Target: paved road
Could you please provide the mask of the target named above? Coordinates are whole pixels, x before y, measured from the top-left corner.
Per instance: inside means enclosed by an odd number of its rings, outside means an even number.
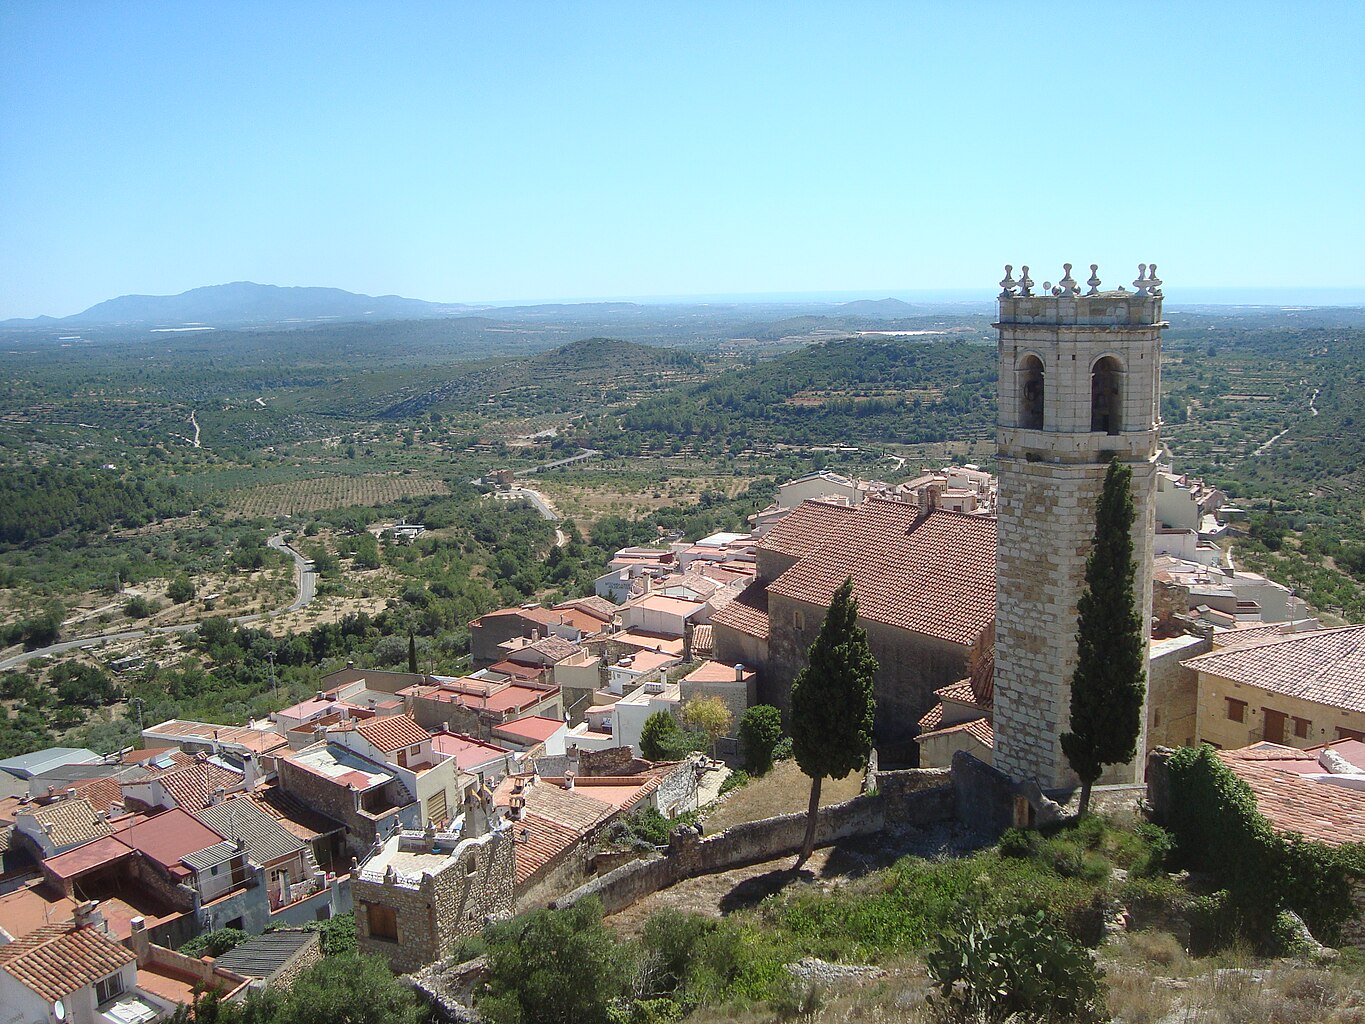
[[[33,659],[63,653],[77,649],[90,648],[111,642],[144,638],[161,635],[183,634],[198,628],[199,621],[168,626],[116,631],[80,639],[65,641],[46,647],[17,654],[0,660],[0,671],[16,668]],[[276,534],[267,541],[268,546],[293,557],[296,592],[296,597],[289,605],[272,611],[232,617],[230,621],[238,625],[265,621],[305,606],[315,598],[317,577],[311,562],[284,542],[283,534]]]
[[[557,525],[560,516],[550,503],[548,498],[536,490],[523,486],[515,486],[506,491],[507,500],[524,499],[531,503],[546,520],[556,523],[555,529],[556,539],[555,546],[563,548],[567,543],[567,535]]]

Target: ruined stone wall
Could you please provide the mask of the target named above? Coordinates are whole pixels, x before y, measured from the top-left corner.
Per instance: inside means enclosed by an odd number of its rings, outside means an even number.
[[[436,875],[424,874],[419,884],[400,884],[395,880],[380,882],[357,877],[353,882],[358,947],[362,953],[384,956],[396,972],[413,971],[444,956],[459,939],[478,934],[489,920],[507,917],[514,911],[514,847],[511,832],[499,831],[457,847],[458,857]],[[397,940],[371,934],[369,910],[374,904],[390,908],[396,913]]]
[[[671,837],[667,856],[633,861],[592,880],[553,902],[555,906],[568,906],[591,895],[601,899],[607,915],[626,908],[643,897],[688,878],[796,854],[804,839],[807,818],[803,812],[735,825],[721,833],[701,839],[694,830],[680,830]],[[899,772],[877,776],[886,780],[888,792],[856,797],[842,803],[820,808],[815,843],[820,847],[854,836],[878,834],[887,828],[926,825],[951,819],[955,810],[953,786],[928,787],[926,778],[914,778]]]
[[[1352,887],[1351,901],[1355,911],[1354,917],[1342,926],[1342,945],[1365,948],[1365,879],[1356,879]]]

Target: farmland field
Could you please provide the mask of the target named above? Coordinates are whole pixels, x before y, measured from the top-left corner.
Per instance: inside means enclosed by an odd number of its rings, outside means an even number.
[[[229,507],[234,515],[250,518],[288,515],[354,506],[375,507],[408,497],[449,494],[446,482],[431,476],[412,475],[372,474],[360,476],[336,475],[264,485],[232,492],[229,496]]]

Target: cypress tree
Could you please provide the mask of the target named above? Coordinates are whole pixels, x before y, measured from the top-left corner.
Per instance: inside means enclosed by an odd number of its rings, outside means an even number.
[[[418,673],[418,667],[417,656],[414,633],[410,630],[409,634],[408,657],[408,662],[409,672],[414,674]]]
[[[1096,511],[1096,532],[1086,568],[1086,586],[1078,604],[1077,661],[1071,684],[1070,731],[1061,736],[1062,749],[1081,782],[1079,817],[1088,813],[1091,789],[1106,765],[1127,763],[1135,754],[1145,690],[1144,635],[1146,625],[1133,600],[1136,574],[1131,533],[1135,515],[1131,491],[1132,469],[1116,461],[1110,463]]]
[[[808,666],[799,673],[791,690],[791,730],[794,757],[801,770],[812,780],[806,834],[796,867],[803,865],[813,851],[822,779],[828,777],[837,779],[866,767],[872,747],[875,705],[874,678],[878,665],[869,648],[865,632],[857,625],[857,603],[853,596],[851,577],[839,587],[819,634],[809,650]]]

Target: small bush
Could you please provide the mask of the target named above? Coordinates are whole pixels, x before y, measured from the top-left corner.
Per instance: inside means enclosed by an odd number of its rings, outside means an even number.
[[[782,725],[780,712],[775,706],[760,704],[748,708],[741,717],[739,725],[739,737],[745,757],[746,768],[754,775],[761,775],[770,770],[774,762],[774,750],[782,738]]]
[[[1154,877],[1165,873],[1168,860],[1174,847],[1174,840],[1169,832],[1157,825],[1143,822],[1137,825],[1135,831],[1146,847],[1145,854],[1131,867],[1131,873],[1143,877]]]
[[[930,1000],[941,1009],[992,1024],[1001,1024],[1013,1018],[1024,1021],[1098,1021],[1104,1019],[1099,970],[1088,952],[1048,923],[1042,911],[993,923],[966,921],[960,929],[939,936],[926,959],[930,977],[939,990],[939,997]]]
[[[776,763],[792,759],[794,755],[793,744],[791,737],[785,736],[776,743],[773,749],[773,761]]]
[[[1026,858],[1034,854],[1038,839],[1037,833],[1017,828],[1009,828],[1001,835],[998,845],[998,852],[1002,857],[1017,858]]]
[[[209,956],[215,958],[222,955],[247,940],[250,936],[244,931],[234,928],[223,928],[194,937],[181,946],[178,951],[186,956],[197,957]]]
[[[722,795],[745,785],[752,780],[748,772],[741,769],[732,772],[722,783],[718,793]]]

